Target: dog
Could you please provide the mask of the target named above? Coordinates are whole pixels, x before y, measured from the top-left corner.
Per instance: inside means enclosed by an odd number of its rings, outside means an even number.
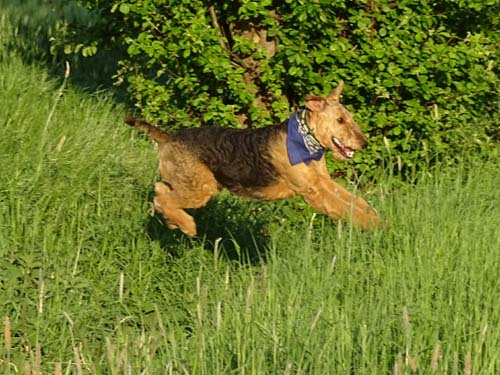
[[[197,232],[195,221],[184,209],[201,207],[224,188],[242,197],[266,201],[302,196],[308,204],[318,211],[337,220],[351,220],[353,224],[366,228],[378,226],[381,220],[375,210],[369,206],[365,200],[352,194],[331,179],[324,157],[325,151],[330,150],[336,160],[343,162],[351,160],[355,153],[366,147],[367,140],[354,120],[352,115],[339,101],[344,84],[341,80],[337,87],[326,97],[310,95],[305,98],[305,107],[295,113],[285,122],[260,128],[243,129],[215,127],[187,128],[171,134],[141,120],[126,115],[124,122],[142,130],[159,145],[159,169],[162,181],[155,184],[154,208],[164,217],[168,229],[179,229],[188,236],[195,236]]]

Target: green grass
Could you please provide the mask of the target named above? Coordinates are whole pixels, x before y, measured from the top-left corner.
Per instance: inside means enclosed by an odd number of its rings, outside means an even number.
[[[50,79],[43,68],[26,65],[14,53],[0,63],[0,169],[0,318],[11,321],[0,341],[0,373],[50,373],[83,374],[412,374],[413,360],[422,374],[500,374],[500,281],[497,274],[500,267],[500,176],[497,159],[465,162],[454,167],[438,167],[418,174],[414,184],[402,184],[392,177],[382,178],[378,185],[364,193],[382,213],[390,225],[385,230],[366,233],[316,214],[300,201],[268,204],[244,201],[224,195],[196,213],[201,238],[189,239],[167,230],[157,218],[150,215],[152,187],[156,177],[156,154],[151,144],[120,121],[126,111],[102,95],[82,94],[70,84],[61,92],[61,82]],[[433,364],[431,357],[439,344],[439,360]]]

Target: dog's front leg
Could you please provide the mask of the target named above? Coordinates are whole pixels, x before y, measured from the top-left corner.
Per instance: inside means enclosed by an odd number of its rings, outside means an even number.
[[[380,224],[380,219],[378,215],[368,204],[365,200],[352,194],[340,185],[327,178],[322,178],[313,185],[309,186],[302,194],[305,200],[315,209],[337,220],[352,220],[353,223],[363,228],[367,228],[374,227]]]

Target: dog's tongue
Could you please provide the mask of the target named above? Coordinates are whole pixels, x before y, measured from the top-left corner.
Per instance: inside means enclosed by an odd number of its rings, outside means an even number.
[[[351,148],[344,145],[341,141],[334,137],[333,136],[333,141],[335,145],[339,148],[340,151],[344,156],[348,158],[352,158],[354,155],[355,151]]]
[[[354,154],[355,151],[352,149],[346,146],[344,146],[343,149],[343,151],[347,157],[352,158]]]

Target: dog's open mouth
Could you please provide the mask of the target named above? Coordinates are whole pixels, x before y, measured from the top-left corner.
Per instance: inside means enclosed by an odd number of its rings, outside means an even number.
[[[354,155],[355,151],[352,149],[346,146],[338,139],[336,137],[332,137],[333,142],[343,156],[349,159],[351,159]]]

